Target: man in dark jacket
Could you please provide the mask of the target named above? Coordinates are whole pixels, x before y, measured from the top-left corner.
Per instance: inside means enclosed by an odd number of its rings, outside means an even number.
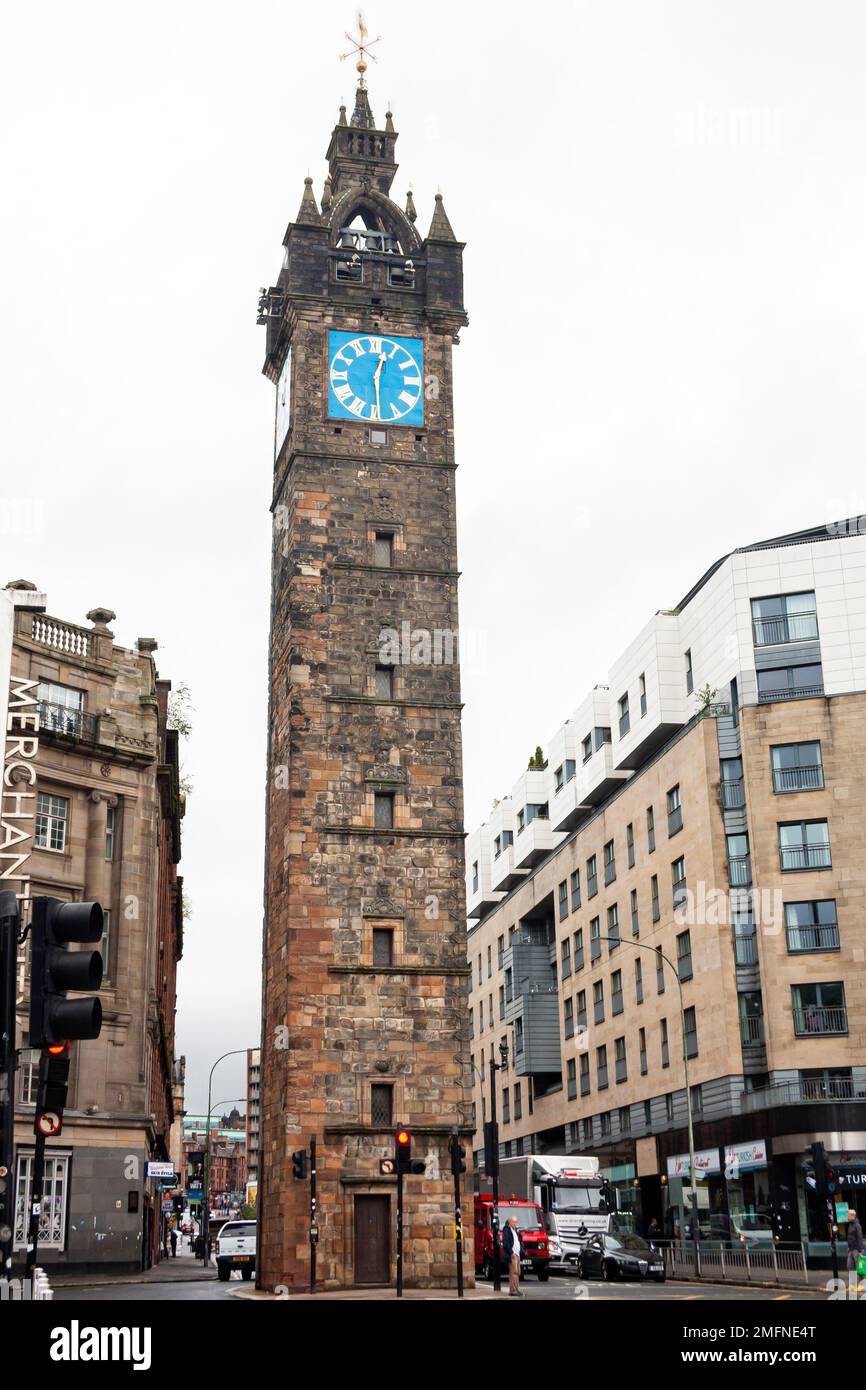
[[[520,1287],[520,1267],[522,1250],[517,1220],[513,1216],[508,1219],[502,1235],[502,1246],[509,1277],[509,1296],[523,1297]]]

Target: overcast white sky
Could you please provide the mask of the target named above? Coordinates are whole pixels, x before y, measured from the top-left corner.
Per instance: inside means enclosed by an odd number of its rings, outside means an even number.
[[[469,325],[456,352],[462,626],[478,654],[464,669],[466,824],[471,830],[654,610],[674,604],[716,557],[741,543],[866,510],[863,474],[866,362],[866,96],[862,76],[866,15],[857,0],[621,0],[523,6],[442,1],[431,8],[378,0],[366,8],[370,34],[384,34],[369,75],[371,105],[380,123],[390,98],[399,132],[396,199],[412,184],[424,232],[438,185],[465,254]],[[156,635],[160,674],[190,684],[196,709],[186,765],[195,783],[184,828],[183,874],[193,909],[180,976],[179,1049],[188,1055],[188,1107],[203,1110],[207,1069],[219,1052],[258,1043],[273,390],[259,374],[265,341],[255,322],[257,287],[275,280],[286,223],[295,216],[308,170],[320,195],[327,147],[341,97],[351,106],[354,70],[337,60],[355,12],[349,3],[78,0],[6,0],[0,72],[4,213],[0,232],[0,415],[2,419],[1,580],[26,576],[48,591],[50,612],[79,622],[96,603],[115,608],[117,640]],[[230,1060],[217,1073],[215,1101],[243,1096],[243,1069]]]

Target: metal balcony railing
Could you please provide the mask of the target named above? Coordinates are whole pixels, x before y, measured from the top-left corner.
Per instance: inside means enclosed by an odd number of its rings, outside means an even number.
[[[743,1112],[760,1111],[772,1107],[808,1102],[829,1103],[863,1102],[866,1098],[866,1091],[856,1089],[851,1079],[835,1078],[813,1078],[801,1077],[796,1080],[777,1083],[743,1094],[740,1099],[740,1105]]]
[[[771,617],[753,617],[754,642],[756,646],[774,645],[807,640],[815,640],[818,636],[817,615],[815,610]]]
[[[668,832],[669,836],[676,834],[683,826],[682,806],[677,806],[668,813]]]
[[[97,717],[85,711],[47,702],[40,702],[39,707],[40,733],[54,733],[95,743],[97,730]]]
[[[808,765],[791,768],[777,768],[773,770],[773,778],[774,792],[784,792],[822,789],[824,785],[822,765]]]
[[[839,950],[840,942],[838,923],[807,926],[788,926],[786,930],[788,951],[792,953],[803,953]]]
[[[758,964],[758,957],[756,936],[734,936],[735,961],[736,965],[747,966]]]
[[[765,703],[789,699],[822,696],[824,692],[823,684],[803,686],[793,688],[767,689],[759,691],[759,703]]]
[[[763,1045],[765,1040],[763,1016],[750,1016],[741,1018],[740,1022],[742,1043],[748,1046],[758,1046]]]
[[[780,864],[782,870],[793,870],[831,867],[831,856],[829,843],[825,844],[818,844],[780,847]]]
[[[745,803],[743,778],[738,779],[723,781],[721,785],[722,791],[722,800],[723,808],[730,810],[743,808]]]
[[[625,713],[619,717],[619,737],[622,738],[630,731],[630,717],[628,713]]]
[[[730,886],[748,886],[751,882],[751,872],[750,855],[743,856],[731,856],[728,861],[729,882]]]
[[[847,1008],[838,1006],[808,1006],[793,1011],[795,1035],[799,1037],[821,1035],[846,1035],[848,1031]]]

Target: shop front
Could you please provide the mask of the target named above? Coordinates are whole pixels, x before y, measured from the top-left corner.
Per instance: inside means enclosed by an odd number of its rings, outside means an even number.
[[[767,1143],[762,1139],[695,1151],[698,1224],[701,1240],[753,1246],[772,1243],[779,1230],[779,1220],[773,1195]],[[670,1240],[688,1239],[692,1233],[689,1215],[689,1157],[688,1153],[668,1156],[665,1175],[664,1236]]]

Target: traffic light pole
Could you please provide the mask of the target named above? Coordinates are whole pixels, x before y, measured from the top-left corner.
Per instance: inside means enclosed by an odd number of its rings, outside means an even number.
[[[35,1267],[43,1196],[45,1152],[45,1136],[35,1125],[35,1148],[30,1189],[31,1200],[26,1254],[25,1277],[32,1280]],[[37,1096],[37,1114],[44,1106],[44,1094],[47,1078],[49,1057],[47,1052],[43,1050],[40,1059]]]
[[[396,1294],[398,1298],[402,1297],[403,1289],[403,1172],[398,1168],[397,1177],[396,1243]]]
[[[15,1039],[15,996],[19,916],[18,904],[14,892],[5,889],[0,895],[0,1277],[11,1278],[14,1219],[15,1187],[13,1168],[14,1146],[14,1109],[16,1058]]]
[[[317,1214],[317,1141],[315,1136],[311,1136],[309,1152],[310,1160],[310,1294],[316,1294],[318,1229]]]
[[[491,1117],[492,1125],[493,1172],[490,1176],[492,1181],[493,1200],[491,1214],[491,1227],[493,1243],[493,1287],[495,1292],[501,1292],[501,1272],[499,1214],[499,1150],[496,1093],[496,1072],[498,1068],[491,1054],[490,1065]]]
[[[457,1270],[457,1289],[458,1297],[462,1298],[464,1292],[463,1269],[463,1245],[462,1222],[460,1180],[459,1172],[454,1172],[454,1181],[455,1223],[455,1235]]]

